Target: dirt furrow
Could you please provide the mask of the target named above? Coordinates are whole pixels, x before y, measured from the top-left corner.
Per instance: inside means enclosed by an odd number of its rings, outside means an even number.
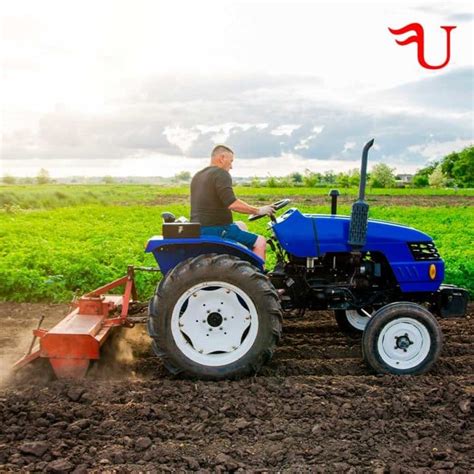
[[[0,471],[84,472],[88,470],[129,472],[144,471],[174,471],[233,472],[240,471],[329,472],[418,472],[452,470],[466,473],[474,464],[473,450],[472,401],[474,390],[473,319],[441,321],[445,337],[443,354],[429,375],[404,377],[374,375],[362,361],[359,338],[340,333],[330,311],[316,314],[308,313],[303,320],[287,319],[283,338],[271,362],[255,377],[217,383],[187,380],[169,375],[152,352],[143,327],[130,332],[124,329],[117,339],[121,344],[111,344],[83,381],[65,383],[52,379],[50,369],[37,367],[0,389]],[[62,318],[67,311],[66,306],[0,304],[0,319],[9,333],[2,334],[1,361],[4,365],[27,346],[38,314],[47,313],[47,326]]]

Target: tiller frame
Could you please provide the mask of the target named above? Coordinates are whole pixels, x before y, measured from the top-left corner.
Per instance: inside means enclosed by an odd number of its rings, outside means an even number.
[[[136,270],[147,271],[160,271],[156,268],[128,266],[126,275],[73,300],[72,305],[74,309],[62,320],[51,329],[47,330],[39,328],[43,319],[39,321],[38,328],[33,330],[33,339],[28,353],[14,364],[13,369],[19,369],[39,358],[48,358],[54,372],[58,379],[76,379],[84,377],[92,360],[100,359],[100,349],[113,328],[120,327],[132,328],[136,323],[128,318],[130,303],[137,302],[137,295],[134,278]],[[124,291],[122,295],[107,294],[107,292],[124,284]],[[121,306],[120,316],[115,316],[116,311]],[[35,346],[36,339],[40,340]]]

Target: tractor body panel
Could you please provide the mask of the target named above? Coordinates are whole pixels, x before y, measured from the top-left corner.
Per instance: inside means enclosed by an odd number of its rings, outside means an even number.
[[[369,219],[367,227],[366,245],[360,250],[364,252],[378,252],[383,254],[387,260],[403,292],[432,292],[438,289],[444,278],[444,263],[442,259],[419,260],[415,259],[409,247],[409,243],[432,243],[431,237],[415,229],[405,226],[377,220]],[[274,232],[283,249],[297,257],[319,257],[328,253],[349,253],[353,250],[348,243],[349,235],[350,217],[337,215],[322,215],[302,214],[296,209],[288,209],[272,226]],[[433,264],[436,269],[435,279],[430,277],[430,268]]]
[[[264,261],[247,248],[237,242],[217,237],[207,235],[195,238],[187,238],[165,239],[160,236],[155,236],[148,240],[145,252],[152,253],[160,268],[161,272],[165,275],[178,264],[186,259],[204,254],[213,253],[234,255],[254,265],[258,268],[263,271]]]

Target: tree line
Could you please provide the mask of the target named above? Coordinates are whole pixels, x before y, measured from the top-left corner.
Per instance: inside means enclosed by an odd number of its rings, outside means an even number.
[[[474,187],[474,146],[469,146],[458,152],[452,152],[440,160],[432,163],[417,171],[410,182],[403,182],[397,179],[394,169],[383,163],[379,163],[373,166],[368,176],[368,186],[375,188],[391,188],[399,186],[424,187],[449,187],[470,188]],[[307,169],[303,172],[294,172],[282,177],[269,176],[265,178],[254,177],[249,180],[242,181],[238,184],[255,187],[326,187],[336,185],[343,188],[358,187],[360,180],[360,173],[358,169],[353,169],[346,172],[337,173],[330,171],[319,173]],[[35,178],[16,178],[6,174],[2,180],[4,184],[48,184],[54,182],[46,169],[41,169]],[[190,171],[181,171],[168,180],[171,184],[188,183],[192,177]],[[115,179],[109,175],[100,179],[105,184],[115,184]]]

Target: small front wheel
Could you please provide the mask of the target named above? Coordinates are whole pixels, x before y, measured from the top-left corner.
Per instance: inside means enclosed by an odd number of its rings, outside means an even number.
[[[438,359],[442,346],[442,333],[434,316],[425,308],[414,303],[404,302],[397,302],[384,306],[371,317],[364,331],[362,341],[362,350],[366,361],[377,373],[408,374],[416,375],[427,372]]]
[[[363,332],[370,318],[361,310],[335,310],[335,318],[339,328],[342,331],[349,334],[359,334]],[[373,313],[369,310],[369,314]]]

